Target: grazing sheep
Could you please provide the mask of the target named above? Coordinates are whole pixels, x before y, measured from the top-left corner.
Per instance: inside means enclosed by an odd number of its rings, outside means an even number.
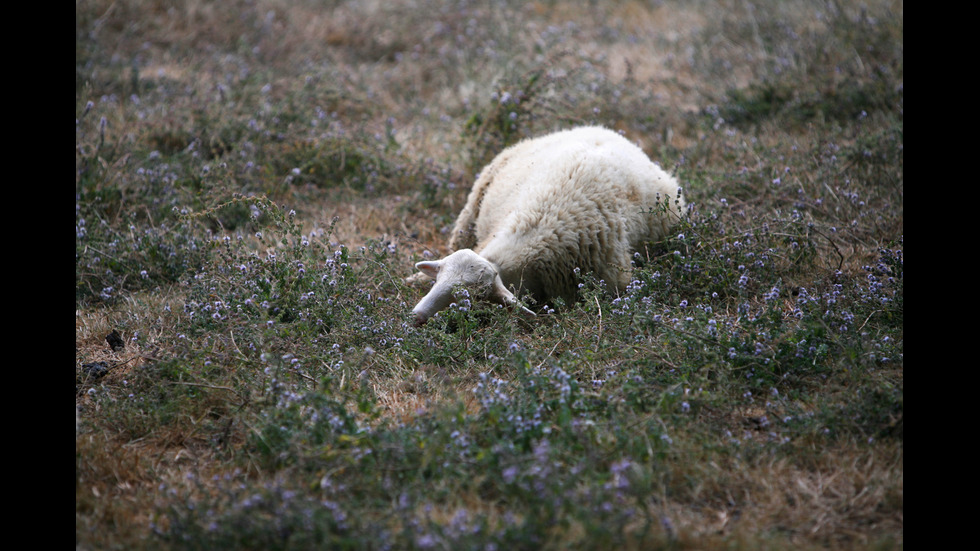
[[[456,223],[448,246],[455,252],[441,260],[416,263],[421,273],[436,280],[434,286],[413,310],[418,324],[424,324],[432,315],[451,304],[455,288],[465,287],[472,296],[506,304],[517,304],[517,295],[526,292],[542,303],[558,296],[570,303],[577,297],[576,268],[603,280],[612,288],[623,291],[630,281],[631,254],[645,242],[660,240],[687,209],[677,181],[649,159],[641,149],[616,132],[600,127],[581,127],[519,142],[500,153],[480,174]]]

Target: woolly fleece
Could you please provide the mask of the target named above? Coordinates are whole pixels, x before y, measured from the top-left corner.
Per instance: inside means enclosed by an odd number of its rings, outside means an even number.
[[[662,240],[673,225],[687,210],[678,181],[650,160],[640,148],[615,132],[601,127],[581,127],[523,141],[506,149],[482,170],[456,223],[448,246],[456,252],[440,261],[417,263],[421,272],[437,280],[430,293],[413,309],[420,324],[450,303],[454,287],[462,286],[475,291],[479,297],[511,305],[524,291],[541,303],[559,296],[569,303],[577,297],[577,282],[574,269],[593,274],[621,292],[630,282],[631,255],[645,243]]]

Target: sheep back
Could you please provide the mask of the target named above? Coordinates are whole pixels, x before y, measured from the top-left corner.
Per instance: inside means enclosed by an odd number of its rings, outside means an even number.
[[[578,292],[574,268],[594,275],[621,291],[629,282],[631,254],[645,242],[661,240],[686,209],[677,181],[649,159],[641,149],[616,132],[600,127],[582,127],[520,142],[502,151],[480,174],[456,222],[450,242],[451,249],[470,248],[497,266],[504,284],[532,294],[535,299],[545,301],[557,296],[572,301]]]

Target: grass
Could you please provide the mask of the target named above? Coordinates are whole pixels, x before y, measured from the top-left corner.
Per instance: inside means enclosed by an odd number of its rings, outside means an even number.
[[[903,8],[901,2],[566,2],[245,2],[76,2],[76,549],[824,549],[889,549],[904,545],[903,515]],[[580,274],[580,301],[546,306],[536,317],[464,299],[417,329],[409,312],[425,291],[404,283],[417,260],[445,255],[448,232],[480,167],[509,143],[558,128],[594,123],[620,130],[681,179],[693,211],[667,239],[636,253],[632,285],[618,297],[588,274]]]

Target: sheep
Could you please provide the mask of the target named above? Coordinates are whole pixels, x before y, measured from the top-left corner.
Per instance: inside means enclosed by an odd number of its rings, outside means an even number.
[[[639,147],[611,129],[588,125],[526,140],[505,149],[481,171],[457,220],[448,245],[454,252],[439,261],[418,261],[416,280],[423,274],[436,281],[431,289],[412,310],[418,326],[453,302],[456,290],[465,287],[471,296],[507,305],[519,305],[518,297],[527,292],[538,303],[560,298],[569,304],[577,298],[578,286],[575,269],[604,280],[611,290],[624,291],[630,281],[631,255],[644,243],[663,239],[673,224],[686,213],[686,204],[677,180],[651,161]]]

